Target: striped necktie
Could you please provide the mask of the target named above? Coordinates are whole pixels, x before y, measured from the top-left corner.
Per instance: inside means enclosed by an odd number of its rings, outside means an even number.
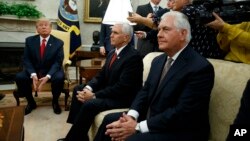
[[[173,59],[169,57],[166,62],[163,69],[159,83],[159,85],[157,86],[159,86],[167,73],[171,66],[171,64],[174,60]]]

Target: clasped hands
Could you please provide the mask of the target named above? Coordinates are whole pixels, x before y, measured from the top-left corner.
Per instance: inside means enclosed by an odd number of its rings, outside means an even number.
[[[120,118],[120,119],[106,126],[107,130],[106,130],[105,134],[110,136],[112,141],[123,141],[136,132],[135,128],[137,124],[137,121],[135,120],[130,116],[123,113],[123,114]]]
[[[40,90],[41,92],[43,85],[50,79],[46,76],[39,79],[38,78],[35,74],[33,77],[32,76],[34,90],[39,92]]]
[[[94,93],[88,89],[85,88],[81,91],[77,91],[77,93],[76,97],[79,101],[84,102],[86,101],[94,98]]]

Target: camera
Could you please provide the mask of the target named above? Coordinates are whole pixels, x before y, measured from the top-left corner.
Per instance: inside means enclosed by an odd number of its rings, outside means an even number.
[[[246,21],[250,21],[250,0],[195,0],[194,2],[193,0],[193,5],[199,5],[203,7],[203,9],[201,9],[198,11],[198,15],[196,15],[196,23],[205,24],[210,22],[214,20],[215,19],[211,12],[213,12],[217,13],[225,22],[232,24],[240,23]]]

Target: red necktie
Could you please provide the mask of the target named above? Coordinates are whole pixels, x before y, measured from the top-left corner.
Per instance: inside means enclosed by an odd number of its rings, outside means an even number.
[[[43,58],[45,49],[46,44],[45,46],[46,40],[47,39],[43,39],[42,42],[41,46],[40,47],[40,57]]]
[[[110,68],[116,59],[117,57],[117,55],[115,51],[112,57],[110,62],[109,67]]]

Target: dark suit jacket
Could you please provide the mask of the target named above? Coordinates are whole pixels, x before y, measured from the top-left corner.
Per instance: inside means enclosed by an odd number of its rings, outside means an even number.
[[[111,60],[113,54],[115,50],[112,50],[108,55],[106,59],[106,62],[99,74],[90,81],[89,81],[87,85],[90,85],[93,89],[97,98],[107,99],[109,104],[120,105],[130,105],[138,91],[141,89],[142,85],[142,80],[143,64],[142,59],[137,51],[129,45],[127,45],[119,54],[116,60],[109,69],[109,64]]]
[[[51,35],[46,45],[45,52],[43,59],[44,60],[41,60],[40,55],[40,36],[38,35],[34,35],[36,36],[33,36],[26,38],[26,46],[24,50],[24,59],[23,61],[24,65],[24,69],[30,74],[35,72],[38,73],[42,74],[44,76],[48,74],[52,76],[53,76],[54,73],[60,70],[63,71],[62,68],[62,64],[64,56],[63,48],[64,42],[59,39]]]
[[[250,126],[250,93],[250,79],[249,79],[246,86],[241,99],[241,103],[238,114],[237,115],[234,121],[233,125],[231,125],[229,133],[227,139],[227,141],[234,141],[238,140],[247,141],[249,140],[249,133],[247,135],[245,139],[245,135],[243,138],[239,136],[234,136],[235,130],[233,129],[239,129],[247,127],[248,129]]]
[[[111,51],[110,50],[114,49],[113,48],[111,45],[110,38],[111,32],[111,28],[110,30],[111,25],[103,24],[101,24],[100,35],[100,46],[104,46],[105,48],[105,50],[107,53]]]
[[[155,51],[159,50],[158,49],[158,45],[157,38],[147,38],[145,39],[139,39],[137,44],[137,48],[141,54],[143,56],[144,56],[149,53]],[[144,17],[148,17],[146,16],[150,13],[153,13],[153,10],[150,4],[150,3],[143,5],[139,5],[137,8],[136,13]],[[151,31],[151,28],[148,27],[142,24],[136,24],[138,25],[134,26],[134,30],[137,31],[143,31],[147,32]],[[162,9],[160,6],[158,11]]]
[[[160,79],[160,75],[167,57],[166,53],[157,57],[152,61],[152,65],[147,79],[143,88],[138,94],[131,107],[133,109],[137,111],[141,114],[150,106],[150,115],[147,122],[150,132],[165,132],[169,134],[177,135],[185,132],[188,136],[178,137],[176,136],[176,140],[180,139],[184,141],[192,140],[193,136],[201,136],[200,141],[208,139],[209,128],[208,113],[210,95],[214,82],[214,70],[212,65],[204,58],[194,51],[191,47],[187,46],[180,54],[174,62],[169,70],[160,86],[158,88],[158,83]]]
[[[234,124],[245,124],[250,125],[250,79],[249,79],[246,86],[241,99],[241,103],[239,111],[237,116],[234,122]]]
[[[148,17],[146,16],[150,13],[153,13],[153,10],[150,4],[150,3],[143,5],[139,5],[137,8],[136,13],[144,17]],[[135,32],[137,30],[139,30],[147,32],[151,30],[150,28],[142,24],[137,24],[134,28]],[[163,8],[159,7],[159,10]]]

